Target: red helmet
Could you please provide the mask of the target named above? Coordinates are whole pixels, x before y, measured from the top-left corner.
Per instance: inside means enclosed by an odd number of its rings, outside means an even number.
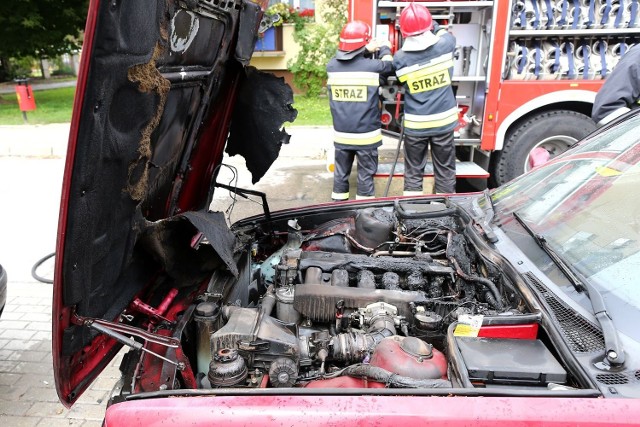
[[[433,22],[431,14],[425,6],[416,4],[412,2],[402,12],[400,18],[400,29],[403,37],[415,36],[431,30],[433,29]]]
[[[367,23],[360,21],[352,21],[345,25],[340,34],[339,44],[338,49],[342,51],[349,52],[359,49],[367,45],[371,39],[372,32],[370,27]]]

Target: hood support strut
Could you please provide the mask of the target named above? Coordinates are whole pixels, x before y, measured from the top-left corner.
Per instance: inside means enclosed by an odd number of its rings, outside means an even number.
[[[86,326],[99,332],[115,340],[120,343],[138,351],[144,351],[165,361],[176,366],[178,370],[183,370],[186,366],[184,363],[171,360],[148,349],[144,345],[133,338],[135,336],[142,339],[146,342],[150,342],[164,346],[168,348],[176,348],[180,347],[180,341],[176,338],[156,334],[131,326],[119,323],[111,322],[100,319],[86,318],[74,315],[74,323]]]

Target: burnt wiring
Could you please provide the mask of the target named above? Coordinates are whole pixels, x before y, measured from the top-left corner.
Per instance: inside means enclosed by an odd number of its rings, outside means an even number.
[[[232,175],[227,184],[217,183],[213,185],[222,188],[226,188],[232,201],[225,211],[225,216],[228,224],[231,224],[231,216],[238,200],[238,195],[249,201],[261,206],[265,211],[265,215],[270,216],[264,193],[259,192],[252,190],[241,190],[238,186],[238,179],[239,175],[236,167],[222,163],[216,167],[212,176],[216,177],[221,167],[224,166],[231,171]],[[250,195],[258,196],[262,197],[262,201],[254,200]]]

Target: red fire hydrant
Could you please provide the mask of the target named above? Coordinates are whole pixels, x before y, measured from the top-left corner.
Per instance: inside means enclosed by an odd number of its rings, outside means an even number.
[[[19,107],[22,113],[23,117],[25,123],[28,123],[27,116],[27,112],[35,110],[36,108],[35,100],[31,86],[28,83],[28,79],[16,79],[14,80],[17,84],[15,88]]]

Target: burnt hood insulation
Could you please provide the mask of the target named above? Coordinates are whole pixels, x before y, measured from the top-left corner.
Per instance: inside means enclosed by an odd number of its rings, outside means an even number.
[[[218,266],[237,276],[235,240],[221,214],[207,212],[213,186],[208,188],[221,161],[226,139],[229,154],[244,155],[255,183],[263,176],[289,138],[282,128],[284,121],[294,121],[297,113],[292,107],[293,92],[282,79],[242,66],[247,48],[239,49],[238,44],[254,46],[258,24],[257,5],[242,2],[241,9],[230,2],[224,7],[195,2],[141,0],[133,2],[100,3],[91,51],[86,51],[88,74],[84,87],[78,87],[83,102],[73,113],[78,132],[71,137],[64,183],[68,196],[61,203],[67,220],[61,230],[57,251],[62,265],[59,283],[63,306],[70,307],[80,316],[112,320],[163,271],[181,287],[201,279]],[[88,343],[87,330],[70,324],[64,331],[62,339],[67,355]],[[200,231],[209,243],[197,250],[190,246],[190,239]],[[244,32],[240,42],[236,30],[243,19]]]
[[[247,78],[239,93],[232,121],[231,130],[226,151],[231,156],[238,154],[242,155],[246,160],[246,166],[252,174],[252,183],[256,183],[261,179],[278,156],[282,144],[289,143],[290,136],[282,128],[283,122],[293,122],[297,116],[297,111],[292,107],[293,101],[293,91],[283,78],[278,78],[271,74],[263,73],[252,67],[247,67],[246,72]]]

